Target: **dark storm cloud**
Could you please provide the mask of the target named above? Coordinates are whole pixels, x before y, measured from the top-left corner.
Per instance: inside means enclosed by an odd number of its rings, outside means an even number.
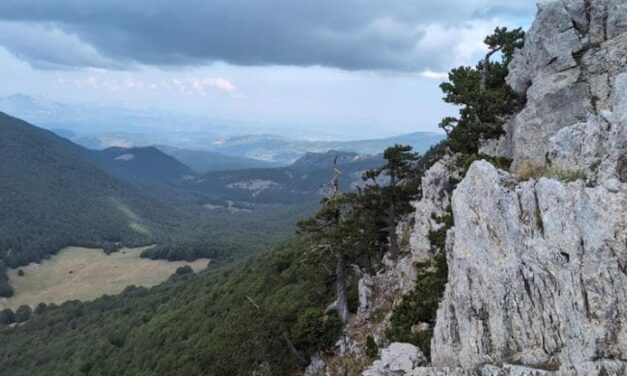
[[[378,69],[408,71],[437,70],[445,68],[446,61],[450,60],[455,38],[447,38],[446,32],[472,27],[468,23],[472,21],[476,23],[496,17],[506,18],[531,15],[534,2],[527,0],[292,0],[99,0],[1,0],[0,5],[0,45],[34,65],[44,67],[96,66],[101,67],[129,66],[136,63],[154,65],[198,65],[218,61],[239,65],[320,65],[352,70]],[[427,26],[438,25],[443,32],[429,34]],[[434,38],[442,38],[440,46]]]

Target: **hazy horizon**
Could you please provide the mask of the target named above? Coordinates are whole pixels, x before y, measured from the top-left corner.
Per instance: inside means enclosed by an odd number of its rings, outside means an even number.
[[[348,1],[337,4],[324,1],[304,5],[283,0],[274,0],[246,5],[222,0],[208,3],[153,1],[128,3],[116,0],[85,4],[62,0],[52,5],[44,1],[25,2],[9,0],[0,3],[0,81],[0,97],[23,94],[62,103],[116,107],[137,111],[160,111],[244,123],[260,132],[270,127],[355,139],[382,137],[418,131],[438,132],[437,125],[442,117],[454,113],[455,109],[442,103],[439,85],[449,69],[457,65],[474,63],[484,51],[483,38],[496,26],[528,26],[534,11],[533,2],[489,0],[423,2],[411,1],[384,5],[377,2]],[[169,19],[178,23],[162,23]]]

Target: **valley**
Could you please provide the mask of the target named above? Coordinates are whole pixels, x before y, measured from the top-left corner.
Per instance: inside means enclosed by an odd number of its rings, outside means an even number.
[[[8,271],[9,282],[13,286],[15,293],[14,297],[0,299],[0,310],[6,308],[16,309],[23,304],[34,308],[40,303],[48,304],[52,303],[59,304],[72,300],[89,301],[105,295],[120,294],[128,285],[151,287],[164,281],[181,266],[189,265],[195,273],[204,270],[211,260],[200,258],[190,262],[155,260],[140,258],[140,254],[147,247],[133,248],[124,248],[108,255],[101,249],[94,249],[78,247],[67,247],[49,259],[20,268]]]
[[[627,0],[589,0],[487,1],[320,2],[268,1],[34,1],[0,0],[0,170],[0,376],[627,376]]]

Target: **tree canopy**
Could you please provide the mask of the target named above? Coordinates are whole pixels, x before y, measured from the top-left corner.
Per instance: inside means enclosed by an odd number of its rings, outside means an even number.
[[[488,52],[483,60],[478,63],[475,67],[463,66],[452,69],[448,77],[448,82],[444,82],[440,86],[444,94],[444,102],[460,106],[458,117],[445,117],[439,125],[448,135],[448,142],[451,149],[456,152],[477,153],[480,141],[500,136],[503,132],[502,126],[505,120],[519,108],[523,100],[517,95],[513,91],[506,82],[509,64],[513,58],[515,50],[522,47],[524,43],[524,32],[520,29],[509,30],[499,27],[483,41],[488,47]],[[499,52],[501,60],[492,60],[491,57]]]

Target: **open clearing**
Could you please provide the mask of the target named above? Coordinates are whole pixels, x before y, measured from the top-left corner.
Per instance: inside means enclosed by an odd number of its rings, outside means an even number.
[[[102,250],[76,247],[70,247],[62,250],[50,259],[41,263],[21,268],[24,272],[24,276],[18,276],[18,270],[8,270],[9,281],[15,291],[13,298],[0,300],[0,308],[8,307],[14,309],[24,304],[29,305],[33,307],[42,302],[59,304],[69,300],[77,299],[84,301],[92,300],[106,294],[118,294],[128,285],[144,286],[148,287],[158,284],[168,278],[179,266],[190,265],[195,272],[202,270],[207,267],[209,259],[201,259],[191,262],[180,261],[174,262],[159,260],[142,259],[138,256],[146,248],[123,249],[108,256]]]

